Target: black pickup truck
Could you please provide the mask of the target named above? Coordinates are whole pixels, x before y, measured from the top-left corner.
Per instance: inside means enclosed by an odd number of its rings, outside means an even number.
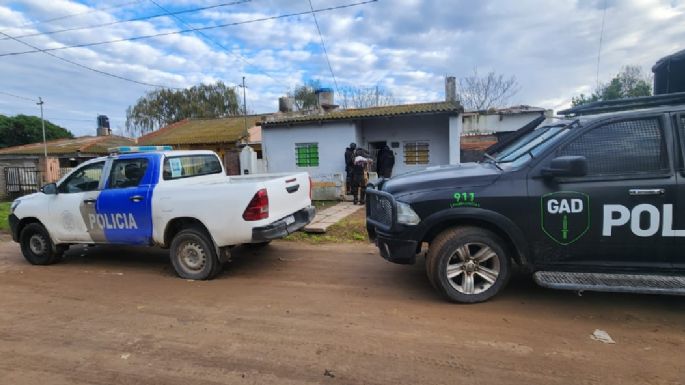
[[[560,289],[672,294],[685,295],[685,92],[664,95],[590,104],[563,111],[564,118],[517,132],[515,137],[477,163],[436,167],[383,180],[367,188],[367,230],[383,258],[399,264],[414,264],[424,245],[428,245],[425,260],[428,278],[434,287],[452,301],[469,303],[485,301],[507,286],[514,262],[533,274],[534,280],[541,286]]]

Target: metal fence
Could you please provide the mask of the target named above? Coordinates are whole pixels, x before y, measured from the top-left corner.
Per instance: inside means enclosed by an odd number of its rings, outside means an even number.
[[[6,194],[8,198],[12,199],[38,191],[41,187],[42,179],[41,171],[34,167],[5,167],[4,170]]]

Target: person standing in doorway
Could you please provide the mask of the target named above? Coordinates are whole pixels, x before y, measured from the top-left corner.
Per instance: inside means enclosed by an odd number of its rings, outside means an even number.
[[[390,178],[391,176],[395,161],[394,152],[385,144],[379,152],[377,158],[377,171],[379,176],[385,178]]]
[[[348,196],[352,193],[352,170],[354,162],[356,143],[350,143],[349,147],[345,149],[345,160],[346,182],[346,192]]]
[[[364,156],[364,151],[361,149],[357,149],[355,153],[356,154],[352,169],[352,183],[353,203],[365,204],[365,191],[368,180],[368,172],[369,164],[372,160]]]

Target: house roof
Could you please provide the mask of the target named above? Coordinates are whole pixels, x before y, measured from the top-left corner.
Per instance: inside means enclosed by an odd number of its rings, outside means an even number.
[[[119,136],[112,135],[108,136],[86,136],[69,139],[62,139],[52,140],[47,142],[47,149],[48,155],[85,154],[90,154],[105,155],[109,153],[108,148],[119,146],[128,146],[136,144],[134,139]],[[23,145],[0,149],[0,155],[44,155],[44,146],[42,142]]]
[[[167,126],[138,138],[138,143],[142,145],[171,145],[194,144],[223,143],[234,143],[245,136],[245,117],[241,116],[234,117],[209,119],[185,119]],[[252,115],[247,117],[247,124],[250,128],[255,125],[262,119],[262,115]]]
[[[503,108],[493,108],[485,110],[470,110],[464,111],[464,115],[468,116],[473,115],[512,115],[530,113],[543,113],[546,111],[544,108],[525,105],[520,105]]]
[[[334,110],[329,112],[316,113],[305,115],[279,115],[273,114],[260,123],[264,127],[314,122],[360,119],[382,117],[387,117],[409,115],[451,113],[459,113],[463,111],[463,107],[457,102],[434,102],[430,103],[424,103],[400,105],[384,106],[367,108]]]

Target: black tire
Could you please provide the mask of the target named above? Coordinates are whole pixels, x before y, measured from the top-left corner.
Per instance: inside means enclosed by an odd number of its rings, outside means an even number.
[[[209,280],[216,276],[222,269],[222,265],[218,260],[213,242],[204,230],[196,228],[190,228],[182,230],[176,234],[171,243],[170,250],[170,258],[174,268],[178,276],[185,279],[202,280]]]
[[[20,234],[20,245],[23,256],[28,262],[34,265],[49,265],[58,262],[61,258],[61,253],[55,250],[53,243],[47,231],[41,223],[30,223],[23,228]]]
[[[482,228],[465,226],[445,230],[435,238],[431,244],[426,257],[426,267],[429,280],[436,290],[453,302],[466,303],[476,303],[485,301],[493,297],[505,287],[509,280],[511,273],[511,259],[507,254],[504,241],[491,231]]]

